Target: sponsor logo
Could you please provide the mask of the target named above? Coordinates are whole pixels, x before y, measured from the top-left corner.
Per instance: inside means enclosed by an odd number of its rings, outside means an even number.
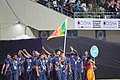
[[[85,19],[77,18],[75,20],[75,28],[78,29],[92,30],[118,30],[119,29],[120,31],[120,20],[118,19],[89,19],[85,18],[87,19],[83,18]]]
[[[93,21],[93,28],[101,28],[101,21]]]
[[[91,21],[87,20],[89,21],[85,20],[80,20],[76,23],[78,24],[78,28],[91,28]]]
[[[106,20],[108,21],[103,21],[103,28],[116,28],[117,24],[117,21],[111,20]]]
[[[120,28],[120,21],[118,21],[118,28]]]

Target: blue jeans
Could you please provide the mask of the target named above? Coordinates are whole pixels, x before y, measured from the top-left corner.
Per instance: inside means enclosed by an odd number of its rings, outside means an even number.
[[[63,80],[67,80],[67,72],[62,72],[61,75],[61,79]]]
[[[17,71],[13,71],[13,80],[18,80],[19,75],[18,77],[18,71],[16,70]]]
[[[68,70],[67,76],[67,80],[72,80],[72,72],[69,72]]]
[[[77,70],[72,70],[72,72],[73,80],[77,80]]]
[[[32,77],[31,75],[31,80],[37,80],[36,71],[36,69],[32,69],[32,75],[31,73]]]
[[[82,78],[81,71],[77,71],[78,79],[78,80],[82,80]]]
[[[47,80],[46,76],[46,72],[44,70],[42,73],[41,72],[39,77],[37,77],[37,80]]]
[[[57,70],[56,72],[57,76],[55,76],[59,79],[57,80],[62,80],[61,75],[61,70]]]
[[[82,69],[84,70],[83,75],[83,79],[86,80],[87,80],[87,69],[86,68]]]
[[[13,78],[12,71],[8,71],[7,70],[6,75],[7,80],[13,80]]]
[[[31,80],[32,72],[33,71],[27,71],[28,75],[28,80]]]

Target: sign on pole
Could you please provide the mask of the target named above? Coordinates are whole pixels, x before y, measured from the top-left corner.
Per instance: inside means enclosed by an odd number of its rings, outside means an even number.
[[[90,53],[92,57],[96,58],[98,56],[99,52],[99,50],[97,46],[95,45],[93,45],[90,50]]]

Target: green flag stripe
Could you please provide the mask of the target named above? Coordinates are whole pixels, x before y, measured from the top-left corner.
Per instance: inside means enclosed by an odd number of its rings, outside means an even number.
[[[65,34],[66,28],[66,24],[67,23],[63,22],[62,27],[62,34]]]

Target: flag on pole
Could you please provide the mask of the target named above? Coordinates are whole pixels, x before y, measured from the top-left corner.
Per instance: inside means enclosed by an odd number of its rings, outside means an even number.
[[[65,35],[67,28],[67,19],[65,19],[59,27],[46,39],[49,40],[52,38],[63,36],[65,36]]]

